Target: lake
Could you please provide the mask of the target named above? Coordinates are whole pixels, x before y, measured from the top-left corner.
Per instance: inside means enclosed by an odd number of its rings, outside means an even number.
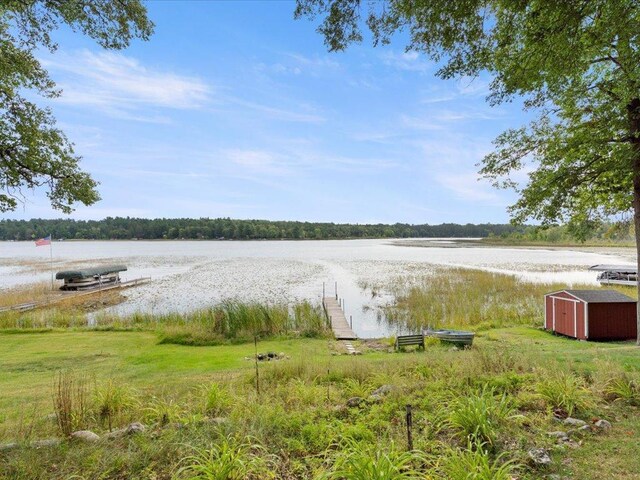
[[[323,281],[331,294],[337,281],[339,295],[345,300],[345,314],[353,316],[354,329],[360,337],[375,337],[387,333],[385,326],[378,321],[377,307],[390,301],[390,295],[383,293],[373,298],[360,287],[365,284],[384,286],[395,279],[426,274],[436,266],[465,267],[515,275],[524,281],[547,283],[560,281],[568,284],[583,283],[596,285],[596,273],[586,270],[589,266],[600,263],[622,264],[635,262],[634,249],[608,248],[518,248],[482,246],[473,242],[451,239],[430,239],[417,242],[413,240],[237,241],[75,241],[53,242],[53,271],[106,263],[125,263],[129,270],[122,275],[123,280],[147,276],[152,278],[152,283],[122,291],[128,300],[110,309],[123,315],[137,311],[161,312],[194,310],[214,304],[224,299],[287,302],[302,300],[321,301]],[[48,247],[35,247],[33,242],[0,242],[0,290],[27,283],[49,281],[51,271]]]

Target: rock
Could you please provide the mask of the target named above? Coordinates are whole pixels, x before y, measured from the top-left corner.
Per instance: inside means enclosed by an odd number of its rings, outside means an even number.
[[[568,417],[564,419],[563,424],[568,425],[576,427],[581,427],[587,424],[584,420],[574,418],[570,417]]]
[[[541,465],[545,466],[551,464],[551,459],[546,449],[540,448],[535,449],[528,450],[528,455],[535,465]]]
[[[569,438],[566,432],[560,431],[554,431],[552,432],[547,432],[548,437],[557,438],[559,442],[560,441],[564,441],[569,440]]]
[[[595,427],[601,430],[608,430],[612,428],[612,424],[606,420],[602,419],[600,419],[594,423],[594,427]]]
[[[98,435],[91,431],[87,430],[82,430],[71,433],[70,437],[74,440],[77,440],[89,443],[98,441],[100,438]]]
[[[52,413],[43,417],[44,420],[49,421],[56,423],[57,423],[57,414],[53,413]]]
[[[369,396],[367,400],[370,403],[381,403],[383,400],[383,396],[379,394],[375,394],[375,393]]]
[[[143,433],[146,429],[144,425],[138,422],[135,422],[128,425],[125,430],[127,435],[132,435],[140,433]]]
[[[354,407],[358,407],[364,400],[363,398],[359,397],[353,397],[349,399],[348,399],[346,403],[347,407],[353,408]]]
[[[5,452],[13,450],[19,447],[19,444],[14,442],[12,443],[0,444],[0,452]]]
[[[45,448],[54,447],[60,445],[61,441],[60,439],[56,438],[52,438],[50,439],[46,439],[33,441],[31,444],[32,447],[37,449],[38,448]]]
[[[575,429],[569,430],[567,433],[569,437],[572,437],[576,435],[581,435],[587,433],[591,431],[591,426],[587,425],[583,425]]]
[[[382,385],[382,386],[372,392],[372,395],[386,395],[392,391],[393,390],[393,386],[389,385]]]

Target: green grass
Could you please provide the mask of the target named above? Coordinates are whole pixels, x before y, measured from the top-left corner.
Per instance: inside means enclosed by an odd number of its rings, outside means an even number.
[[[44,450],[24,448],[0,454],[0,478],[136,478],[256,478],[376,478],[463,478],[464,471],[474,472],[474,478],[507,478],[534,479],[552,473],[580,478],[639,478],[640,458],[637,454],[640,423],[634,392],[640,376],[640,350],[628,343],[595,343],[574,341],[524,326],[480,332],[472,350],[456,351],[441,345],[429,345],[425,352],[396,353],[372,350],[361,356],[333,356],[327,339],[300,338],[260,341],[258,351],[284,352],[289,359],[259,364],[261,395],[255,391],[255,371],[253,343],[195,347],[161,344],[153,332],[52,331],[26,335],[0,334],[0,442],[33,440],[59,435],[57,425],[46,416],[53,412],[52,390],[57,372],[72,369],[87,380],[88,413],[85,426],[103,436],[109,429],[107,411],[115,428],[140,420],[150,427],[144,435],[91,445],[67,444]],[[557,448],[545,432],[563,428],[550,419],[557,398],[541,390],[547,379],[564,377],[551,391],[563,391],[568,378],[589,395],[589,410],[575,409],[574,414],[589,421],[594,417],[607,418],[615,426],[610,432],[584,435],[580,449]],[[554,463],[546,471],[530,467],[525,452],[532,447],[549,447]],[[353,395],[367,396],[385,383],[394,387],[382,400],[347,409],[344,404]],[[407,402],[414,408],[414,454],[404,454],[406,442],[404,415]],[[625,383],[612,385],[610,378],[622,379]],[[211,422],[212,417],[223,417],[222,422]]]

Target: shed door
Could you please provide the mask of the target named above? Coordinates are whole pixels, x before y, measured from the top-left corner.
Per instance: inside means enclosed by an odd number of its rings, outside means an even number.
[[[556,331],[559,333],[570,336],[576,336],[575,327],[576,327],[575,320],[575,306],[576,302],[562,299],[556,299]]]

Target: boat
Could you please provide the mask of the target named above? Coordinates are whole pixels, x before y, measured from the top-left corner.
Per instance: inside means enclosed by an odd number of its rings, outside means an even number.
[[[64,280],[64,284],[60,288],[60,290],[67,291],[72,291],[94,289],[98,289],[104,286],[118,284],[121,282],[119,273],[128,269],[125,265],[106,265],[97,267],[75,270],[61,271],[56,273],[55,279],[60,280]]]
[[[637,266],[631,265],[608,265],[600,264],[598,265],[594,265],[589,268],[591,270],[600,272],[596,279],[601,285],[621,285],[636,286],[638,281]]]
[[[474,332],[465,331],[449,330],[429,330],[424,331],[424,336],[433,337],[439,339],[440,341],[455,344],[461,346],[470,346],[472,345],[475,334]]]

